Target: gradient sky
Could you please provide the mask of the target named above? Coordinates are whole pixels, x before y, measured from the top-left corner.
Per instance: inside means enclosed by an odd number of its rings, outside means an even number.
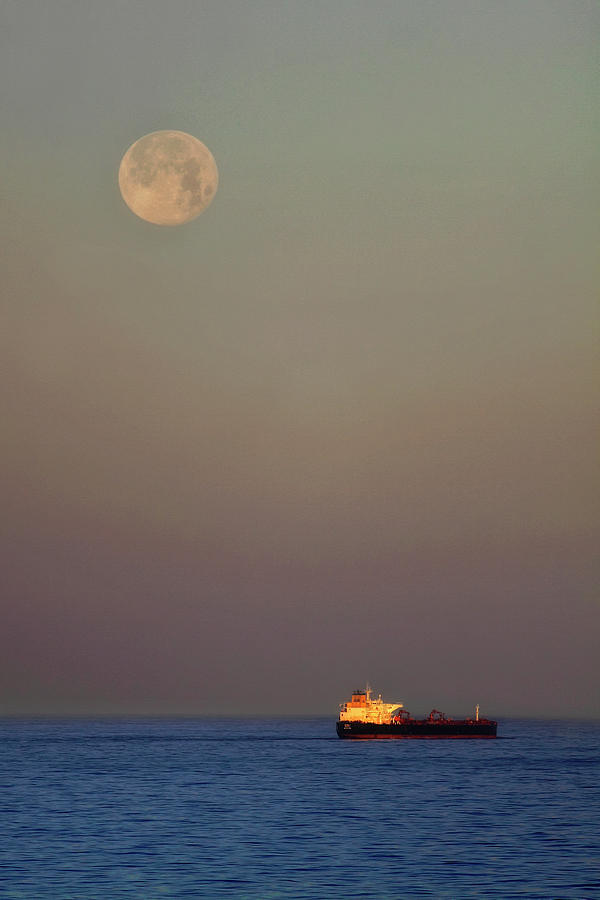
[[[4,117],[1,159],[3,426],[1,709],[7,713],[160,712],[336,712],[338,703],[365,681],[417,714],[435,707],[462,714],[479,701],[485,714],[599,715],[599,610],[594,552],[598,536],[597,404],[598,88],[596,58],[600,12],[593,0],[323,0],[102,0],[5,0],[0,54]],[[207,143],[219,165],[220,189],[208,212],[187,226],[170,229],[145,223],[126,209],[116,185],[120,158],[132,141],[157,128],[188,131]]]

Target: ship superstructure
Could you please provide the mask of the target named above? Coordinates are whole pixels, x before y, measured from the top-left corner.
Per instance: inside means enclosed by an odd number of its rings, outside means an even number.
[[[339,720],[351,722],[367,722],[377,724],[390,724],[394,711],[403,708],[403,703],[384,703],[380,693],[376,699],[371,699],[372,690],[368,684],[365,690],[357,690],[352,693],[351,700],[340,705],[340,711]]]

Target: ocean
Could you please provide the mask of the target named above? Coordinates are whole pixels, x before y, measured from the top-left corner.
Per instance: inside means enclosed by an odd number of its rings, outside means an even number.
[[[0,771],[2,814],[0,828],[0,897],[4,900],[98,900],[188,898],[255,900],[354,898],[550,898],[554,900],[600,898],[600,722],[500,720],[498,740],[400,741],[340,741],[332,718],[278,719],[123,719],[5,719],[0,722]]]

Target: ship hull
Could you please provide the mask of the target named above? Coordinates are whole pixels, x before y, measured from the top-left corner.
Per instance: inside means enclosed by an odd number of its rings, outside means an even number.
[[[344,739],[483,739],[496,738],[497,723],[492,721],[468,721],[458,720],[442,721],[414,720],[409,722],[381,724],[358,722],[337,721],[336,726],[338,737]]]

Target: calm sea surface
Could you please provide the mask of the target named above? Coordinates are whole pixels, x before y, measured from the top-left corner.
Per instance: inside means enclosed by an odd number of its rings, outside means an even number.
[[[284,898],[600,898],[600,723],[502,721],[497,741],[339,741],[331,719],[266,720],[152,719],[79,720],[13,720],[0,721],[0,772],[2,815],[0,822],[0,898],[114,900],[121,898],[235,898],[253,900]]]

